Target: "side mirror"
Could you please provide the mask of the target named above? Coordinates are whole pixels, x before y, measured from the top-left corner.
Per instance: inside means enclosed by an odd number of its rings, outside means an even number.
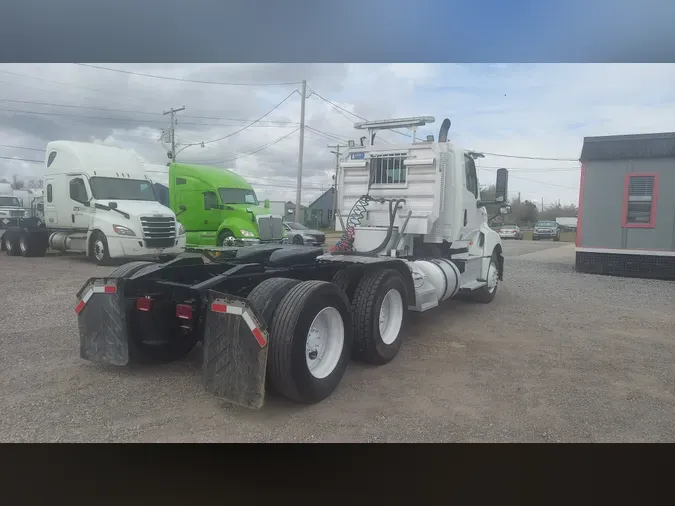
[[[183,212],[186,211],[186,206],[181,204],[180,206],[179,204],[179,210]]]
[[[270,203],[269,199],[265,199],[264,203],[264,207],[266,208],[270,208]]]
[[[502,206],[500,209],[500,213],[503,215],[509,214],[512,212],[510,204],[505,206]]]
[[[118,206],[116,202],[110,202],[108,206],[111,209],[117,209]],[[84,205],[88,205],[86,206],[90,205],[88,203]]]
[[[508,170],[504,168],[497,169],[496,182],[495,197],[495,201],[500,202],[506,202],[508,195]]]

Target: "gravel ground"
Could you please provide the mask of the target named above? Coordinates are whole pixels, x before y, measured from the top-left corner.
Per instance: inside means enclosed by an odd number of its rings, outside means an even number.
[[[493,304],[483,305],[452,301],[426,314],[411,316],[407,341],[395,361],[379,368],[352,363],[334,396],[315,406],[298,406],[273,396],[259,413],[230,406],[201,390],[199,348],[185,361],[163,366],[120,369],[85,362],[79,358],[74,294],[88,277],[108,273],[109,268],[98,268],[77,257],[53,256],[35,259],[0,257],[3,310],[0,316],[0,392],[0,441],[173,442],[221,441],[428,442],[453,441],[608,442],[675,441],[675,283],[662,281],[634,280],[579,274],[573,271],[573,246],[549,242],[514,241],[505,243],[506,277]]]

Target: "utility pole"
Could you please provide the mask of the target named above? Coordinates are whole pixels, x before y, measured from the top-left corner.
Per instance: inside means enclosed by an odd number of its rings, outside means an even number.
[[[176,161],[175,136],[175,124],[176,122],[175,117],[175,113],[185,110],[185,105],[180,108],[176,109],[172,108],[168,111],[163,112],[163,116],[164,115],[170,114],[170,128],[169,133],[171,137],[171,152],[170,157],[172,162]]]
[[[541,203],[541,212],[544,212],[544,199],[542,196]]]
[[[299,154],[298,159],[297,187],[296,194],[296,200],[295,219],[297,222],[301,222],[300,214],[301,206],[301,186],[303,163],[304,137],[305,123],[305,111],[306,89],[306,80],[302,80],[301,103],[300,126]]]
[[[340,151],[342,147],[347,147],[344,145],[337,144],[335,145],[329,145],[328,148],[331,149],[331,153],[336,154],[336,163],[334,179],[333,191],[332,212],[332,216],[331,221],[334,230],[336,227],[336,223],[337,193],[337,187],[339,170],[340,156]]]

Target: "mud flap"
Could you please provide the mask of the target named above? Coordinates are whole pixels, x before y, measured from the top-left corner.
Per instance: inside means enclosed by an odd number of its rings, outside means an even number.
[[[91,278],[77,294],[78,301],[75,310],[78,316],[78,322],[80,337],[80,356],[87,360],[121,366],[129,364],[129,346],[126,320],[125,301],[123,291],[123,280],[118,278]]]
[[[265,377],[268,353],[268,334],[265,322],[250,302],[245,299],[214,291],[208,291],[208,304],[206,315],[203,348],[203,383],[206,390],[229,402],[246,408],[259,409],[263,406],[265,395]]]

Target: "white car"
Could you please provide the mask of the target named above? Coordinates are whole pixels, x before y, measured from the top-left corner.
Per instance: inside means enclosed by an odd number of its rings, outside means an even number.
[[[523,240],[524,235],[521,229],[516,225],[504,225],[499,228],[498,233],[501,239],[510,239]]]

